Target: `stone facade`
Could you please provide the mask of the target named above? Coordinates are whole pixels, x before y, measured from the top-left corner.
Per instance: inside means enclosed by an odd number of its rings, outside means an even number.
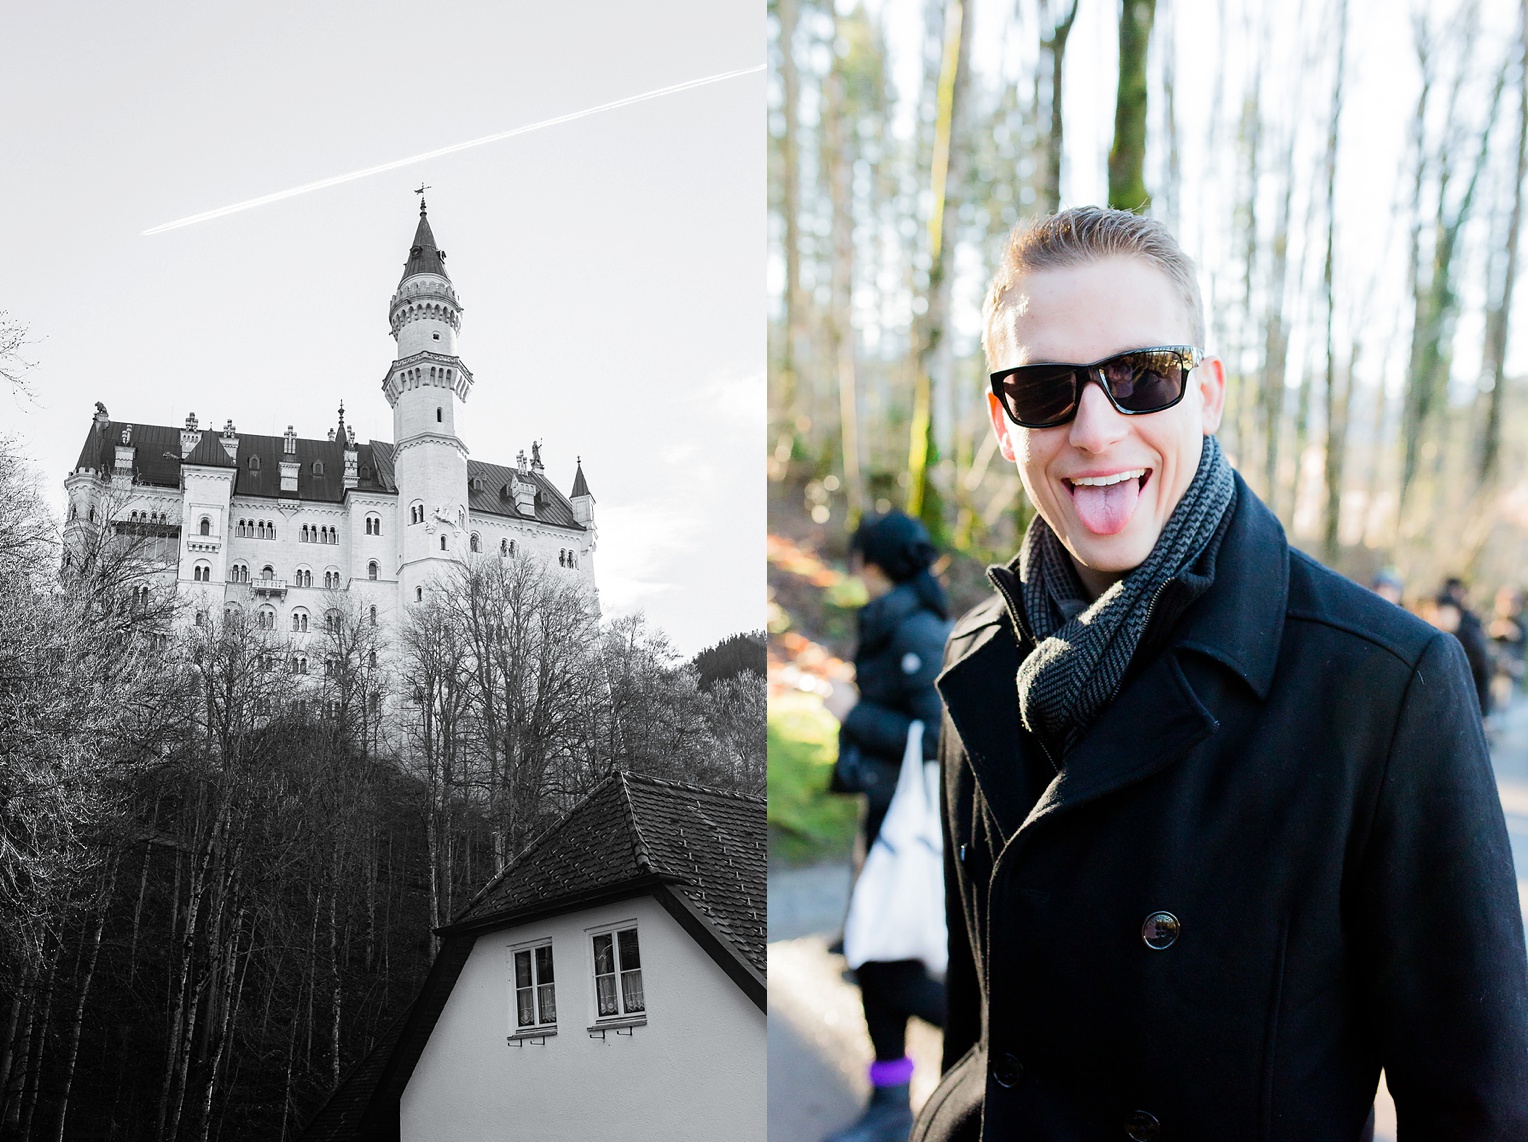
[[[239,607],[271,629],[298,634],[321,629],[330,591],[342,590],[365,611],[375,608],[377,625],[393,631],[406,607],[425,598],[432,580],[469,555],[531,556],[552,571],[594,585],[595,504],[579,462],[570,494],[561,493],[545,475],[536,443],[508,466],[472,460],[456,431],[474,380],[455,352],[461,310],[421,202],[420,217],[405,271],[388,309],[398,351],[381,384],[394,415],[394,442],[358,443],[340,408],[337,425],[322,439],[299,437],[290,426],[282,437],[240,435],[230,420],[221,430],[201,428],[195,413],[179,428],[116,421],[100,403],[75,468],[66,481],[68,512],[67,538],[106,524],[150,537],[167,563],[164,580],[190,601],[189,622]]]

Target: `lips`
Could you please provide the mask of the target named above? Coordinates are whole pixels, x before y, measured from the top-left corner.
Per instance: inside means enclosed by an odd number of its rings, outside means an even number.
[[[1112,473],[1063,479],[1063,483],[1071,495],[1078,519],[1089,532],[1101,536],[1116,535],[1128,525],[1139,502],[1139,496],[1152,474],[1151,469],[1131,469]]]

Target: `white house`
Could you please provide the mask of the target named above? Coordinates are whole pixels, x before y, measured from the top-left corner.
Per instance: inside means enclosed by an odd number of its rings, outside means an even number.
[[[373,623],[391,633],[408,604],[423,600],[433,578],[470,553],[537,556],[553,572],[593,584],[594,501],[578,458],[567,495],[546,475],[537,443],[508,465],[471,459],[457,432],[474,379],[455,349],[462,310],[421,201],[416,233],[388,314],[398,349],[379,386],[393,411],[394,440],[359,443],[341,410],[326,439],[302,437],[290,426],[283,436],[240,434],[230,419],[222,429],[201,428],[194,412],[180,428],[115,420],[100,402],[67,485],[68,537],[103,526],[154,540],[167,565],[163,583],[194,603],[187,611],[197,623],[229,611],[245,611],[256,625],[301,636],[321,631],[331,591],[344,591]]]
[[[762,1140],[765,1135],[765,1007],[766,833],[764,799],[619,772],[607,779],[491,882],[442,934],[444,943],[418,997],[307,1125],[302,1142],[546,1140]]]

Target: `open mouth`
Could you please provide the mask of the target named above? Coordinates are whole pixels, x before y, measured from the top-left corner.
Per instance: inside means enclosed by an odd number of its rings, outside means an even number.
[[[1088,531],[1101,536],[1117,534],[1126,527],[1133,515],[1141,493],[1154,473],[1151,469],[1143,468],[1104,475],[1062,480],[1070,494],[1079,520]]]

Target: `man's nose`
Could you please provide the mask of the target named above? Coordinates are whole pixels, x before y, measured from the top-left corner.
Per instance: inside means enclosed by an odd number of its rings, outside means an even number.
[[[1101,453],[1124,437],[1129,430],[1127,418],[1118,412],[1109,401],[1095,375],[1083,386],[1076,415],[1070,426],[1069,443],[1080,450],[1091,453]]]

